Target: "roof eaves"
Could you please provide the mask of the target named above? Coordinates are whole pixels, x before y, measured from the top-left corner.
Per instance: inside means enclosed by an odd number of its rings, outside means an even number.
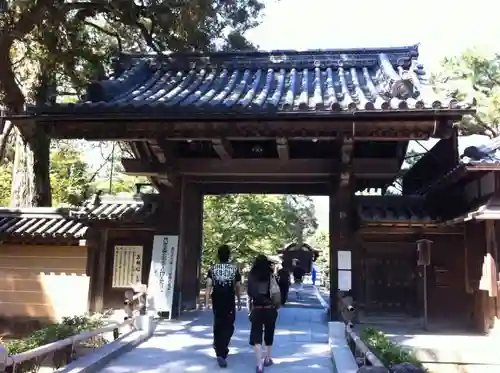
[[[500,220],[500,198],[496,197],[491,197],[487,202],[479,206],[465,214],[459,216],[445,221],[440,224],[447,225],[454,225],[463,223],[474,220]]]

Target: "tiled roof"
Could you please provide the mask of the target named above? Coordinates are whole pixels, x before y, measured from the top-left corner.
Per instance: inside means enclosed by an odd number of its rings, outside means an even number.
[[[5,238],[15,238],[28,237],[49,238],[80,239],[84,239],[88,228],[84,223],[68,218],[68,211],[66,210],[47,208],[33,208],[31,209],[0,209],[0,239]]]
[[[369,223],[392,224],[408,223],[419,224],[433,224],[437,219],[430,214],[424,206],[423,199],[418,197],[398,196],[360,196],[356,198],[358,205],[358,212],[362,222]]]
[[[466,148],[463,153],[460,157],[463,165],[475,167],[486,167],[491,166],[496,167],[500,166],[500,137],[496,137],[496,138],[479,143],[476,145],[470,146]]]
[[[440,100],[428,84],[424,67],[417,62],[418,52],[417,46],[396,48],[334,50],[253,52],[198,54],[173,54],[161,56],[122,56],[117,66],[115,75],[107,80],[92,83],[89,88],[86,102],[37,107],[38,113],[77,113],[93,115],[100,112],[145,113],[183,116],[235,113],[243,114],[296,113],[351,113],[361,111],[390,112],[396,110],[459,109],[458,103],[452,99]]]
[[[142,200],[130,198],[105,197],[95,205],[90,203],[78,210],[65,208],[39,208],[17,209],[0,208],[0,240],[16,238],[44,238],[77,240],[85,238],[91,221],[140,221],[154,214],[156,210],[156,204],[148,201],[151,199]]]
[[[79,210],[71,213],[72,216],[85,220],[110,220],[114,221],[121,220],[137,220],[144,219],[155,213],[156,209],[156,204],[149,202],[145,202],[141,199],[125,198],[116,198],[118,197],[108,198],[105,197],[96,204],[89,203]]]
[[[500,199],[497,197],[492,197],[485,203],[479,206],[465,214],[459,216],[453,219],[446,221],[445,224],[452,225],[461,223],[472,220],[500,220]]]
[[[484,135],[471,135],[469,136],[459,136],[458,141],[459,151],[461,151],[458,164],[445,172],[438,178],[431,183],[427,185],[418,192],[421,196],[432,190],[448,185],[453,184],[465,177],[472,176],[468,171],[491,171],[500,169],[500,136],[493,139],[491,139]],[[427,154],[429,154],[435,148],[432,148]],[[420,162],[425,158],[423,157],[418,161]]]

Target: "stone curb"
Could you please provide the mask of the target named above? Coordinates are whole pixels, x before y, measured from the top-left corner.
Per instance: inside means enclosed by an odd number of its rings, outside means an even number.
[[[96,350],[92,353],[84,357],[80,358],[61,368],[56,371],[58,373],[96,373],[103,369],[108,363],[131,350],[148,339],[153,335],[154,327],[149,332],[142,330],[134,331]]]
[[[322,306],[325,310],[326,311],[328,311],[329,307],[329,305],[324,299],[320,293],[317,287],[314,287],[314,291],[315,295]]]
[[[335,321],[328,323],[328,342],[332,360],[334,373],[356,373],[358,370],[358,366],[354,357],[347,343],[345,336],[345,324],[342,322]]]

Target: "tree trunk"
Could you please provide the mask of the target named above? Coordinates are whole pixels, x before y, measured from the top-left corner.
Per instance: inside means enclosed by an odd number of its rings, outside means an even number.
[[[43,126],[39,124],[35,124],[35,132],[26,139],[17,131],[16,146],[15,164],[13,168],[13,180],[11,194],[11,203],[13,207],[46,207],[51,206],[50,163],[50,140]],[[47,103],[49,101],[51,77],[49,71],[44,69],[39,79],[39,85],[35,95],[35,99],[37,104]]]
[[[27,141],[23,139],[22,135],[17,130],[16,137],[16,148],[13,172],[13,176],[11,196],[11,206],[19,208],[26,207],[41,206],[46,207],[51,206],[50,165],[50,140],[43,130],[37,129],[37,133]]]

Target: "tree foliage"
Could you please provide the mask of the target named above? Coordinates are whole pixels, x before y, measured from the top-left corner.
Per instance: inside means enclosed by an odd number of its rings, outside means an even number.
[[[460,127],[461,135],[482,134],[492,137],[500,135],[500,54],[488,52],[476,48],[465,51],[462,55],[445,58],[442,64],[443,69],[432,78],[440,90],[459,100],[477,103],[477,113],[464,117]]]
[[[203,261],[205,267],[216,260],[217,247],[222,244],[229,244],[233,250],[233,259],[243,263],[249,263],[257,254],[276,255],[278,250],[298,238],[298,234],[307,235],[314,233],[317,227],[317,223],[314,213],[314,206],[310,198],[301,196],[293,196],[294,203],[289,202],[292,196],[260,195],[250,194],[209,196],[205,197],[204,210]],[[303,233],[299,233],[297,229],[300,220]]]
[[[87,199],[99,189],[109,194],[126,193],[135,193],[135,184],[139,182],[145,182],[144,178],[131,177],[121,173],[121,165],[115,165],[119,162],[114,162],[114,172],[110,174],[109,153],[101,160],[97,160],[102,164],[92,165],[87,163],[86,154],[89,150],[87,144],[80,142],[59,140],[52,142],[50,157],[50,175],[52,187],[52,206],[75,206]],[[0,168],[0,206],[14,206],[11,202],[11,185],[15,159],[14,142],[17,136],[12,136],[7,146],[6,158]],[[111,184],[111,193],[109,189]]]
[[[329,243],[330,242],[329,238],[329,234],[328,230],[322,230],[317,230],[314,234],[309,240],[308,243],[314,248],[320,251],[318,259],[316,261],[317,266],[319,267],[321,271],[324,275],[328,275],[330,266],[329,259],[330,248]]]
[[[147,0],[82,0],[28,0],[24,1],[4,1],[0,3],[0,101],[10,114],[22,113],[26,104],[41,104],[53,102],[62,94],[65,101],[74,101],[81,97],[88,82],[94,79],[104,77],[111,63],[111,57],[122,50],[157,53],[187,51],[205,51],[217,49],[249,48],[253,47],[242,35],[246,30],[257,25],[260,13],[264,6],[259,0]],[[21,146],[17,146],[18,157],[13,193],[16,205],[23,206],[35,204],[50,205],[50,190],[47,186],[48,149],[50,140],[42,133],[24,135]],[[0,138],[0,161],[3,157],[12,125],[4,125]]]
[[[167,52],[215,50],[218,45],[223,48],[248,48],[252,47],[242,35],[247,30],[257,25],[263,3],[257,0],[197,0],[193,1],[175,0],[132,1],[124,0],[66,1],[62,0],[29,0],[5,2],[0,17],[0,51],[5,52],[2,56],[3,62],[0,66],[0,89],[5,105],[11,110],[19,112],[26,101],[35,102],[37,89],[47,84],[51,94],[56,94],[58,89],[68,88],[79,94],[88,81],[103,76],[112,56],[121,50],[160,53]]]

